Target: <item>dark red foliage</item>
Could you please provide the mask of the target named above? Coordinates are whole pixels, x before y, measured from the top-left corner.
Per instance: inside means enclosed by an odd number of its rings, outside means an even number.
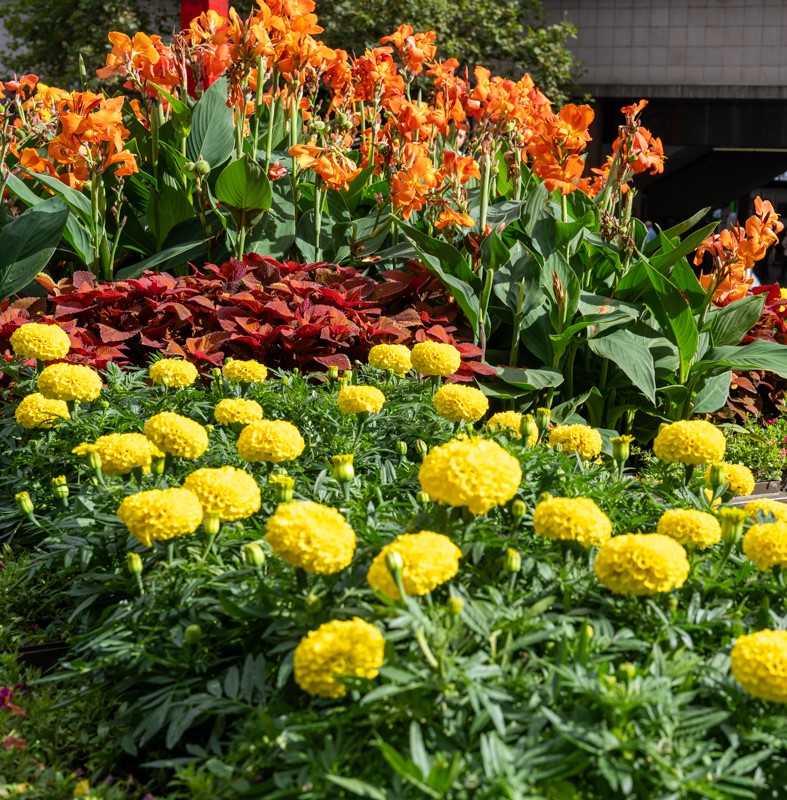
[[[384,273],[376,280],[350,267],[275,261],[267,257],[252,255],[182,277],[161,273],[146,273],[138,278],[100,284],[91,273],[78,272],[69,280],[43,283],[50,292],[46,301],[19,300],[0,312],[0,349],[11,355],[7,339],[20,324],[41,316],[59,323],[72,337],[73,351],[68,360],[104,367],[109,360],[121,365],[146,365],[152,352],[181,356],[204,368],[221,364],[226,356],[257,359],[272,367],[322,370],[332,365],[347,369],[354,360],[364,360],[373,344],[384,342],[412,343],[429,338],[455,343],[464,356],[459,381],[495,373],[478,361],[482,351],[460,339],[452,323],[459,313],[437,281],[418,263]]]

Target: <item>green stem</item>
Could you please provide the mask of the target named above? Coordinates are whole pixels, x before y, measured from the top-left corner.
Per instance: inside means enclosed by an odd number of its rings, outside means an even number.
[[[264,78],[264,60],[262,56],[258,56],[257,61],[257,74],[255,98],[255,118],[252,145],[253,143],[253,156],[256,163],[257,160],[257,154],[259,138],[260,123],[260,119],[262,107],[262,101]]]
[[[294,147],[298,142],[299,136],[299,132],[297,127],[299,118],[297,104],[297,95],[293,92],[290,101],[289,136],[289,141],[290,147]],[[298,166],[297,159],[293,157],[291,173],[294,213],[297,223],[298,209]]]
[[[315,243],[315,261],[320,262],[322,258],[320,242],[322,222],[322,203],[323,197],[321,187],[321,179],[316,175],[314,189],[315,193],[314,202],[314,221]]]
[[[490,190],[491,172],[491,158],[490,154],[485,152],[482,157],[481,164],[480,206],[479,215],[479,234],[482,238],[485,234],[488,212]]]
[[[486,326],[487,314],[490,301],[494,277],[494,271],[490,268],[485,268],[484,281],[479,312],[479,332],[478,330],[479,345],[484,352],[486,351]]]
[[[238,260],[242,260],[244,255],[246,234],[247,233],[246,226],[246,210],[241,210],[241,221],[238,227],[236,246],[236,256]]]
[[[509,356],[509,363],[512,367],[517,365],[519,348],[521,337],[521,326],[523,318],[523,310],[525,291],[525,279],[521,279],[514,318],[512,339]]]
[[[561,216],[564,223],[568,222],[567,196],[568,195],[561,195]]]

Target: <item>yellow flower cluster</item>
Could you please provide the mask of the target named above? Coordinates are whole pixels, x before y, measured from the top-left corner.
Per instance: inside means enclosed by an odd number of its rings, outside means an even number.
[[[446,384],[439,388],[435,394],[433,400],[434,407],[439,415],[452,422],[474,422],[478,420],[487,412],[489,405],[487,398],[480,390],[459,384]]]
[[[203,509],[196,495],[186,489],[180,488],[170,488],[162,490],[150,490],[131,495],[124,499],[117,511],[117,515],[126,526],[131,534],[146,546],[150,547],[153,541],[163,541],[194,532],[203,520]]]
[[[71,344],[68,334],[57,325],[48,325],[36,323],[26,323],[15,330],[10,338],[10,344],[15,354],[20,357],[48,361],[64,358],[69,352]]]
[[[272,463],[279,463],[292,460],[300,456],[305,447],[305,442],[297,428],[288,421],[280,420],[262,420],[251,423],[242,429],[236,444],[239,455],[246,461],[260,461]]]
[[[409,595],[420,596],[426,594],[454,577],[458,573],[461,550],[445,535],[429,531],[422,531],[417,533],[400,535],[395,541],[385,546],[374,559],[368,571],[367,580],[371,587],[394,599],[400,599],[400,593],[386,564],[386,556],[391,553],[398,553],[402,560],[401,578],[405,592]]]
[[[720,463],[723,470],[723,481],[729,484],[729,491],[736,496],[748,496],[752,494],[755,488],[755,480],[753,474],[749,468],[741,464]],[[710,468],[705,473],[705,480],[706,484],[710,485]]]
[[[352,620],[327,622],[314,631],[309,632],[300,642],[294,651],[294,679],[301,689],[314,696],[336,699],[346,696],[347,688],[336,677],[352,677],[372,679],[377,676],[384,660],[385,639],[376,627],[356,617]]]
[[[40,393],[34,393],[22,398],[15,411],[15,418],[18,424],[26,429],[45,428],[52,428],[57,426],[62,419],[70,419],[70,413],[65,400],[49,399]]]
[[[198,498],[206,515],[218,517],[221,522],[233,521],[247,518],[259,510],[261,503],[260,489],[252,476],[246,471],[229,466],[218,468],[201,468],[187,476],[183,483],[183,488],[193,492]]]
[[[683,585],[689,574],[689,563],[684,547],[670,537],[656,533],[652,534],[628,534],[612,538],[602,546],[597,555],[594,566],[595,572],[602,584],[616,594],[644,596],[670,591]]]
[[[263,410],[259,403],[254,400],[239,398],[229,398],[220,400],[214,411],[215,418],[219,424],[227,426],[234,425],[247,425],[256,421],[262,420],[264,415]]]
[[[550,432],[549,445],[555,447],[559,446],[564,453],[571,454],[577,453],[582,460],[588,461],[597,458],[601,452],[602,446],[602,440],[599,432],[595,429],[586,425],[578,424],[558,425]]]
[[[512,411],[505,411],[496,413],[490,417],[486,424],[487,429],[491,431],[496,431],[505,430],[509,435],[513,434],[517,439],[521,439],[521,426],[523,415],[520,413]],[[527,444],[532,447],[538,442],[538,432],[535,428],[529,435]]]
[[[751,501],[745,504],[744,509],[748,517],[756,520],[759,513],[766,517],[770,514],[778,521],[783,522],[787,522],[787,503],[766,498]]]
[[[473,514],[484,514],[496,505],[503,505],[513,498],[520,484],[522,477],[521,467],[518,461],[495,442],[478,438],[466,439],[456,439],[434,448],[424,457],[418,476],[422,490],[433,500],[459,507],[466,506]]]
[[[663,427],[653,442],[654,453],[658,459],[667,463],[677,462],[689,465],[710,464],[722,461],[726,448],[726,440],[724,434],[713,424],[704,420],[685,420],[672,423]]]
[[[535,534],[557,540],[574,541],[585,547],[600,546],[610,539],[612,532],[612,525],[610,520],[592,499],[583,497],[552,497],[537,504],[533,518]]]
[[[225,364],[222,371],[225,378],[230,381],[241,383],[245,383],[262,382],[267,378],[268,372],[267,368],[260,362],[253,360],[232,360]]]
[[[99,437],[94,443],[83,443],[72,449],[73,454],[81,456],[96,453],[100,457],[102,474],[110,477],[129,474],[133,469],[138,468],[145,473],[150,471],[152,458],[165,456],[145,435],[138,433],[115,433]]]
[[[372,367],[382,370],[390,370],[396,374],[403,375],[409,371],[412,367],[410,350],[405,345],[395,344],[380,344],[372,347],[368,356],[368,362]]]
[[[158,360],[149,367],[149,377],[154,384],[170,387],[183,387],[191,385],[199,377],[195,366],[189,362],[179,359],[169,358]]]
[[[721,539],[722,533],[719,521],[711,514],[697,510],[685,509],[672,509],[666,511],[659,520],[656,533],[671,537],[684,546],[690,544],[702,549],[718,543]]]
[[[165,453],[191,460],[198,458],[208,449],[208,437],[206,429],[195,421],[173,412],[162,412],[150,418],[145,424],[144,432],[157,448]]]
[[[451,344],[432,341],[426,341],[415,344],[411,352],[411,364],[421,375],[436,376],[447,376],[452,375],[458,371],[461,365],[461,355],[458,349]]]
[[[94,400],[99,397],[102,387],[101,379],[97,372],[89,367],[67,363],[59,363],[46,366],[37,379],[37,388],[47,398],[60,400],[85,402]]]
[[[339,410],[345,414],[379,413],[385,401],[385,394],[375,387],[362,385],[346,385],[340,389],[337,399]]]
[[[778,521],[774,523],[760,523],[752,525],[744,535],[742,545],[743,552],[762,572],[775,567],[787,567],[787,522]]]
[[[739,637],[731,651],[731,673],[747,693],[762,700],[777,703],[787,703],[787,631],[783,630],[776,631],[767,629],[752,634]]]
[[[341,571],[351,563],[356,545],[356,534],[343,516],[335,509],[310,501],[299,501],[280,504],[268,521],[265,539],[272,547],[276,555],[290,564],[307,572],[319,574],[331,574]]]

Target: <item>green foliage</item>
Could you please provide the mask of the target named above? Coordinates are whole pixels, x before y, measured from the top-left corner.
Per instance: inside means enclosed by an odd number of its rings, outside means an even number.
[[[366,48],[378,46],[380,38],[393,32],[402,24],[409,24],[418,32],[435,30],[442,58],[455,58],[472,73],[474,66],[481,65],[515,80],[527,71],[542,90],[560,105],[577,92],[578,67],[566,45],[567,40],[576,37],[576,28],[569,20],[547,26],[543,21],[543,0],[506,0],[484,5],[470,0],[341,0],[334,2],[318,1],[316,10],[325,32],[323,36],[328,44],[361,55]]]
[[[727,436],[727,451],[725,460],[731,463],[742,463],[749,466],[758,481],[782,481],[785,477],[785,454],[787,450],[787,417],[782,416],[764,423],[761,418],[749,417],[740,424],[726,423],[721,425]]]

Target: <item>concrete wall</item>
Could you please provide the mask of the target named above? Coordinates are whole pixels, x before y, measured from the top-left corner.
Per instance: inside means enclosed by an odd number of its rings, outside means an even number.
[[[544,0],[548,22],[568,18],[579,28],[578,38],[570,43],[570,48],[587,69],[580,82],[599,97],[609,93],[603,87],[642,87],[648,89],[647,96],[773,98],[787,98],[787,0]]]

